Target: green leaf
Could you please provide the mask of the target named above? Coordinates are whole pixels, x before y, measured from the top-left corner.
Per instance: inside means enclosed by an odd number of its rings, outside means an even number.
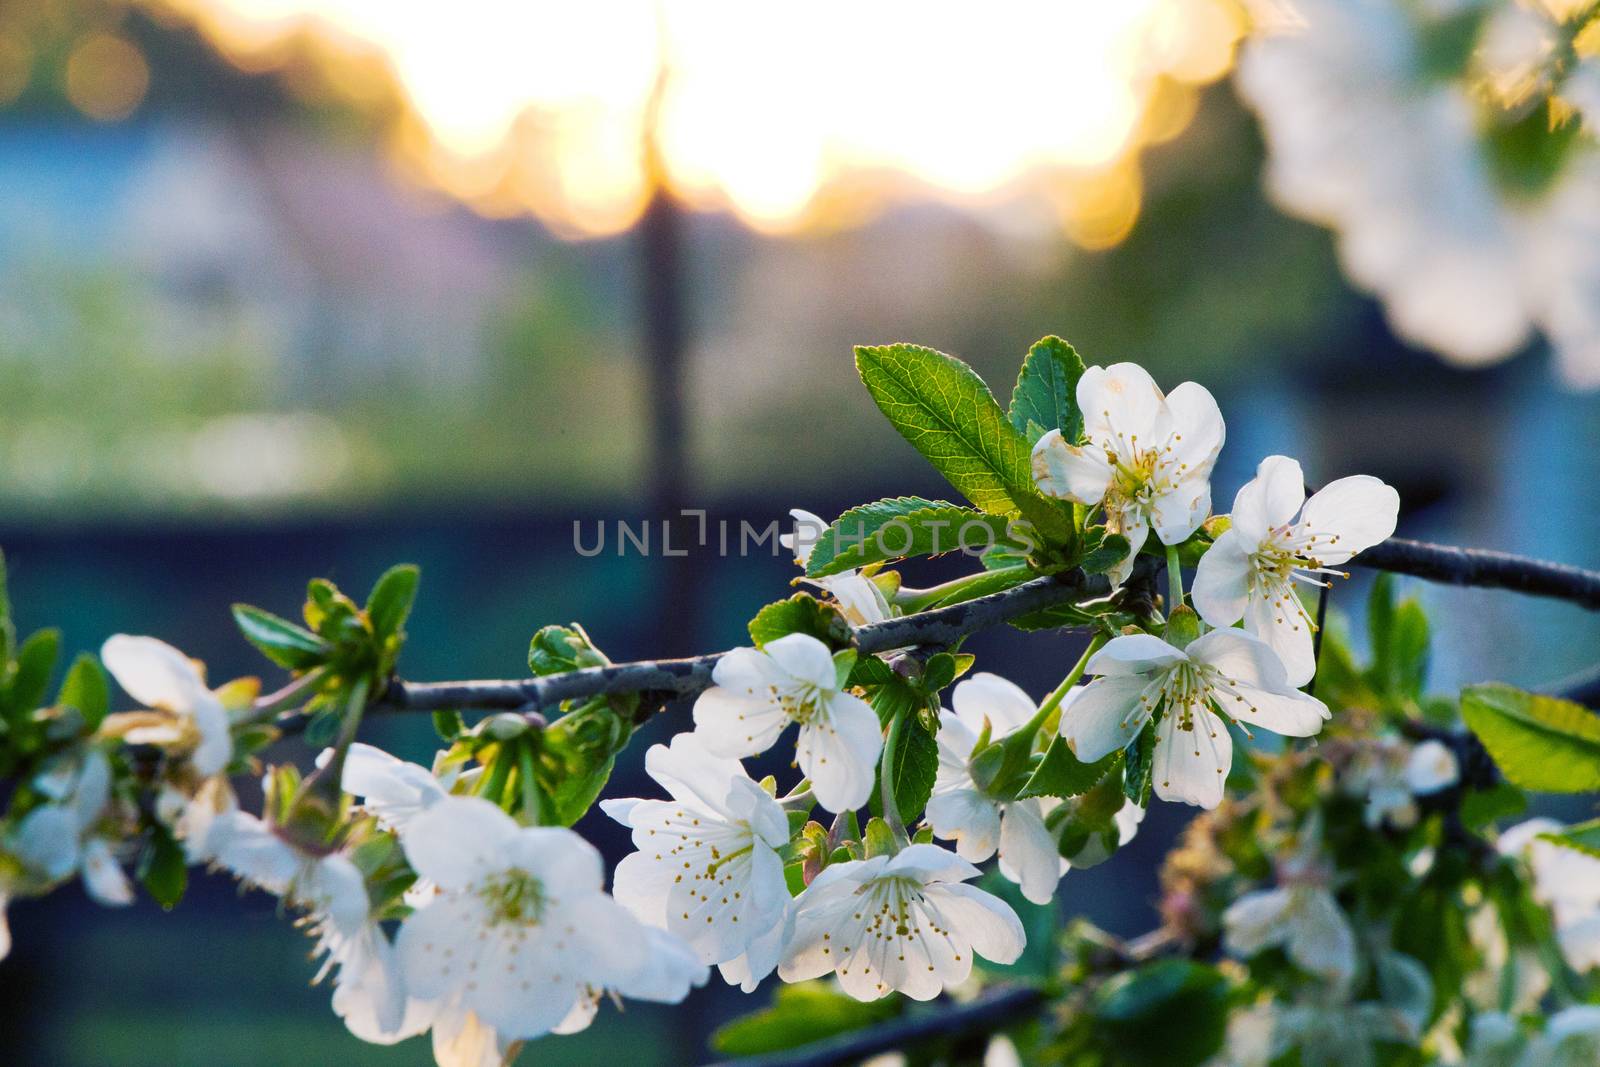
[[[1058,735],[1052,739],[1042,761],[1025,783],[1019,795],[1020,798],[1047,796],[1063,798],[1078,796],[1088,791],[1108,774],[1121,756],[1121,752],[1113,752],[1092,763],[1084,763],[1073,754],[1065,739]]]
[[[1564,831],[1541,834],[1540,837],[1562,846],[1576,850],[1596,858],[1600,858],[1600,818],[1567,827]]]
[[[875,686],[888,684],[897,680],[895,673],[884,660],[875,655],[858,656],[847,682],[848,686]]]
[[[369,595],[365,608],[370,623],[375,634],[382,639],[400,632],[410,614],[417,590],[420,574],[419,567],[404,563],[391,568],[382,575]]]
[[[982,576],[936,600],[921,607],[921,610],[930,610],[955,604],[1004,591],[1037,577],[1037,573],[1026,566],[1015,566],[1007,568],[982,572]]]
[[[1527,799],[1523,791],[1507,783],[1500,783],[1489,789],[1470,792],[1462,799],[1460,813],[1463,826],[1479,832],[1500,819],[1518,815],[1527,809]]]
[[[110,703],[110,693],[108,680],[97,659],[92,654],[82,653],[74,661],[68,671],[56,700],[56,704],[75,708],[80,712],[91,731],[99,726],[109,711]]]
[[[902,998],[891,997],[871,1002],[860,1002],[819,982],[778,986],[771,1007],[727,1022],[712,1034],[711,1044],[720,1054],[728,1056],[755,1056],[797,1047],[877,1024],[897,1016],[902,1010]]]
[[[1126,797],[1142,807],[1148,807],[1153,781],[1153,760],[1157,724],[1153,721],[1145,726],[1136,741],[1125,750],[1124,793]]]
[[[1427,675],[1430,637],[1428,620],[1420,603],[1414,598],[1397,601],[1393,576],[1385,572],[1380,574],[1375,582],[1368,604],[1369,635],[1373,653],[1373,662],[1368,674],[1368,681],[1376,691],[1402,701],[1420,700]]]
[[[1105,534],[1097,544],[1084,555],[1079,565],[1087,574],[1105,574],[1128,557],[1131,546],[1127,538],[1121,534]]]
[[[890,741],[894,743],[892,791],[903,822],[910,824],[921,815],[932,793],[938,769],[938,750],[935,736],[922,726],[918,716],[908,714],[901,722],[897,732],[892,732]]]
[[[1009,519],[944,502],[912,497],[892,498],[853,508],[843,514],[820,535],[807,561],[807,576],[822,577],[898,558],[939,555],[960,549],[976,550],[983,546],[1014,543],[1008,535]]]
[[[181,900],[186,889],[187,879],[186,861],[182,848],[164,827],[157,825],[151,827],[136,865],[136,875],[154,900],[164,909],[171,909]]]
[[[860,346],[855,349],[858,372],[878,406],[898,431],[959,491],[980,510],[1000,516],[1020,512],[1048,539],[1065,542],[1071,535],[1071,525],[1062,511],[1039,495],[1032,480],[1029,441],[1013,428],[982,379],[964,362],[926,347],[898,344],[880,347]]]
[[[330,646],[322,638],[287,620],[265,611],[246,604],[234,604],[232,610],[235,621],[245,638],[274,663],[289,670],[304,670],[320,665],[330,652]]]
[[[3,552],[0,552],[0,665],[9,662],[15,639],[15,631],[9,596],[6,562]]]
[[[1010,401],[1009,418],[1012,425],[1032,445],[1047,431],[1060,428],[1063,437],[1069,444],[1077,442],[1083,431],[1083,418],[1076,401],[1075,389],[1085,369],[1083,361],[1070,344],[1053,335],[1044,338],[1033,345],[1025,358]]]
[[[764,606],[748,624],[749,633],[757,648],[791,633],[805,633],[817,638],[834,650],[850,645],[851,627],[837,609],[805,593],[797,593],[787,599]]]
[[[14,713],[21,714],[43,706],[59,650],[60,632],[54,629],[45,629],[32,634],[18,650],[15,670],[8,693],[8,703]]]
[[[531,639],[528,656],[529,669],[536,675],[543,676],[591,667],[607,665],[610,661],[593,643],[587,634],[576,622],[568,626],[549,625],[541,628]]]
[[[1220,1049],[1226,1032],[1229,981],[1214,967],[1189,960],[1167,959],[1116,976],[1102,986],[1095,997],[1094,1024],[1103,1048],[1115,1049],[1118,1067],[1193,1067],[1206,1061]]]
[[[1462,693],[1461,710],[1466,725],[1479,737],[1509,782],[1522,788],[1542,792],[1586,792],[1600,789],[1600,719],[1581,705],[1561,699],[1528,693],[1506,685],[1488,684],[1468,688]]]
[[[432,712],[432,722],[436,733],[442,741],[453,742],[465,732],[465,723],[459,710],[442,710]]]

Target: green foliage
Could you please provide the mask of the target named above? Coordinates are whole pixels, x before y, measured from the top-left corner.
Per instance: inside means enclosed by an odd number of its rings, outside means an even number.
[[[1229,983],[1215,967],[1188,960],[1172,959],[1159,961],[1119,975],[1103,985],[1097,993],[1093,1019],[1108,1064],[1121,1067],[1196,1067],[1220,1050],[1226,1030]]]
[[[405,563],[391,568],[382,575],[371,592],[364,608],[373,633],[380,639],[400,636],[412,609],[420,577],[419,567]]]
[[[898,344],[878,347],[864,346],[855,348],[857,368],[874,401],[897,430],[959,491],[981,510],[996,515],[1022,514],[1045,538],[1062,544],[1071,538],[1071,523],[1063,511],[1037,493],[1031,475],[1029,441],[1015,430],[981,378],[960,360],[921,346]]]
[[[759,648],[774,640],[792,633],[803,633],[811,635],[834,649],[846,647],[851,641],[851,629],[848,622],[834,606],[803,592],[786,599],[764,606],[748,624],[748,629],[754,645]]]
[[[779,985],[770,1008],[725,1023],[712,1035],[711,1044],[721,1054],[731,1056],[757,1056],[792,1048],[874,1025],[896,1017],[902,1011],[903,1003],[898,997],[863,1003],[818,982]]]
[[[1070,344],[1053,335],[1044,338],[1034,344],[1025,358],[1011,398],[1008,416],[1013,427],[1032,445],[1045,433],[1053,429],[1060,429],[1065,440],[1074,444],[1083,433],[1083,416],[1077,405],[1075,389],[1085,369],[1083,361]]]
[[[873,695],[872,705],[888,731],[886,742],[890,778],[890,790],[903,823],[910,824],[921,814],[931,796],[938,768],[938,750],[934,733],[923,722],[919,712],[926,704],[926,698],[912,685],[898,681],[880,687]],[[871,798],[871,808],[882,815],[881,763],[880,781]]]
[[[171,909],[182,899],[187,887],[187,865],[182,847],[164,826],[153,822],[147,831],[144,844],[140,852],[135,871],[137,877],[151,897],[164,909]]]
[[[57,705],[74,708],[82,715],[87,729],[93,732],[100,724],[110,710],[110,693],[108,680],[96,657],[84,652],[76,658],[69,669],[56,699]]]
[[[7,706],[14,715],[21,715],[40,707],[44,702],[59,652],[60,632],[54,629],[45,629],[32,634],[18,649],[7,689]]]
[[[1153,782],[1153,760],[1156,736],[1157,721],[1153,719],[1143,729],[1136,741],[1125,750],[1124,792],[1126,797],[1142,807],[1148,806]]]
[[[1003,515],[993,515],[941,501],[930,501],[914,497],[901,497],[882,500],[847,510],[818,537],[807,562],[807,576],[822,577],[893,559],[944,554],[965,547],[976,549],[979,545],[1014,544],[1008,533],[1009,519]]]
[[[1398,601],[1395,594],[1395,579],[1385,571],[1375,580],[1368,604],[1368,620],[1373,662],[1368,672],[1368,683],[1378,692],[1398,701],[1415,701],[1421,698],[1427,678],[1430,637],[1427,617],[1419,601],[1414,598]]]
[[[609,664],[610,660],[596,648],[586,632],[575,622],[567,626],[548,625],[540,629],[530,641],[528,660],[529,669],[536,675],[542,676]]]
[[[1561,832],[1540,835],[1544,838],[1562,846],[1574,849],[1596,858],[1600,858],[1600,818],[1569,826]]]
[[[1569,793],[1600,790],[1600,719],[1581,705],[1556,698],[1528,693],[1506,685],[1488,684],[1471,687],[1462,693],[1461,708],[1466,725],[1477,735],[1508,780],[1515,785],[1532,791]]]
[[[1053,738],[1041,761],[1027,780],[1019,794],[1021,798],[1048,796],[1062,798],[1074,797],[1089,791],[1108,774],[1121,758],[1122,752],[1114,752],[1093,763],[1084,763],[1074,755],[1064,739],[1058,735]]]
[[[1499,124],[1491,128],[1485,141],[1490,172],[1502,190],[1515,196],[1533,200],[1547,193],[1566,167],[1575,150],[1581,146],[1582,120],[1574,116],[1559,117],[1549,99],[1542,101],[1512,122]]]
[[[245,638],[275,664],[290,670],[305,670],[319,665],[328,654],[328,644],[316,635],[293,623],[273,614],[249,605],[234,604],[232,610],[235,621]]]

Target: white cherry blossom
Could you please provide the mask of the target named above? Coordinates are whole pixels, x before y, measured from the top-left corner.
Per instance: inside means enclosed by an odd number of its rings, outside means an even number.
[[[1276,654],[1260,639],[1238,630],[1213,630],[1181,650],[1159,638],[1144,634],[1115,637],[1090,660],[1085,672],[1096,676],[1061,717],[1061,733],[1079,759],[1090,763],[1133,742],[1158,709],[1162,711],[1153,758],[1153,783],[1156,796],[1212,808],[1221,801],[1224,782],[1232,761],[1232,742],[1223,715],[1247,729],[1258,727],[1290,737],[1314,736],[1330,713],[1322,702],[1289,686]]]
[[[108,756],[98,747],[86,746],[57,761],[50,770],[35,777],[32,786],[70,817],[72,829],[60,841],[50,843],[51,868],[64,861],[68,864],[63,878],[75,872],[81,876],[86,893],[103,906],[126,906],[134,901],[133,885],[122,868],[117,854],[122,845],[116,825],[118,819],[112,795],[112,772]]]
[[[708,968],[682,940],[662,929],[651,926],[643,929],[646,951],[644,963],[636,972],[614,981],[608,988],[586,986],[580,987],[578,999],[564,1020],[552,1029],[554,1034],[573,1034],[588,1028],[597,1013],[600,1001],[607,995],[659,1003],[679,1003],[687,996],[691,988],[704,985],[708,977]]]
[[[965,881],[980,875],[976,867],[937,845],[914,844],[893,855],[835,864],[824,869],[796,900],[796,930],[779,966],[779,976],[790,983],[835,974],[844,991],[858,1000],[872,1001],[897,991],[919,1000],[929,1000],[968,977],[975,953],[998,964],[1014,963],[1025,946],[1025,934],[1017,915],[1003,901]]]
[[[1059,802],[1050,797],[1000,801],[981,790],[973,779],[968,765],[987,720],[992,742],[1008,737],[1030,720],[1038,707],[1018,686],[992,673],[978,673],[956,685],[952,693],[953,711],[941,712],[938,737],[939,767],[925,816],[936,837],[954,841],[959,857],[980,864],[998,852],[1000,873],[1020,886],[1025,897],[1036,904],[1049,903],[1062,874],[1072,865],[1060,856],[1056,839],[1044,819]],[[1129,802],[1116,817],[1121,844],[1131,839],[1144,811]],[[1082,689],[1073,689],[1061,702],[1067,708]]]
[[[1581,973],[1600,966],[1600,858],[1546,839],[1542,835],[1559,833],[1566,828],[1552,819],[1534,818],[1509,828],[1500,835],[1498,847],[1502,854],[1517,857],[1527,864],[1533,879],[1533,897],[1550,909],[1562,954],[1573,969]]]
[[[1260,463],[1255,478],[1241,487],[1234,502],[1230,526],[1200,559],[1192,591],[1195,609],[1212,626],[1227,627],[1243,619],[1247,630],[1267,641],[1283,662],[1291,685],[1306,685],[1315,674],[1314,622],[1295,590],[1296,581],[1321,587],[1329,575],[1344,575],[1332,568],[1390,537],[1396,528],[1399,494],[1379,479],[1362,475],[1340,478],[1306,499],[1301,465],[1285,456],[1269,456]]]
[[[412,819],[400,840],[413,870],[437,887],[433,898],[405,919],[395,943],[408,995],[432,1004],[435,1046],[493,1048],[545,1034],[564,1022],[589,988],[613,988],[638,974],[650,960],[645,928],[603,890],[603,868],[598,852],[570,829],[522,826],[494,804],[479,797],[444,796]]]
[[[694,732],[674,736],[669,745],[653,745],[646,755],[646,772],[672,796],[673,800],[615,799],[601,801],[601,809],[631,830],[636,851],[622,860],[613,874],[613,896],[643,921],[671,932],[687,944],[701,964],[721,964],[724,978],[750,990],[776,966],[784,921],[791,899],[778,850],[789,843],[788,817],[776,801],[746,774],[738,760],[712,756]]]
[[[853,626],[861,626],[886,620],[895,614],[881,588],[869,578],[852,569],[835,575],[805,580],[833,597],[846,620]],[[795,521],[794,532],[780,536],[781,545],[794,553],[795,562],[804,569],[820,535],[831,525],[805,509],[792,509],[790,515]]]
[[[1326,885],[1290,882],[1276,888],[1249,893],[1236,900],[1223,914],[1225,946],[1233,954],[1245,959],[1275,945],[1283,947],[1290,960],[1301,969],[1341,985],[1352,979],[1357,965],[1354,930]]]
[[[382,827],[403,835],[413,820],[430,806],[449,794],[444,784],[426,768],[400,759],[371,745],[358,742],[349,745],[341,777],[341,789],[361,799],[361,807],[374,816]],[[321,767],[332,757],[333,749],[326,749],[317,759]]]
[[[1047,433],[1033,446],[1032,465],[1034,480],[1045,494],[1089,506],[1103,506],[1108,529],[1128,538],[1131,554],[1110,573],[1116,583],[1125,581],[1151,528],[1163,544],[1174,545],[1186,540],[1209,515],[1211,500],[1209,478],[1225,437],[1225,424],[1213,397],[1203,386],[1187,381],[1165,395],[1143,368],[1129,362],[1087,369],[1078,382],[1075,395],[1084,418],[1085,443],[1067,442],[1058,428]]]
[[[695,731],[708,753],[727,758],[741,758],[767,751],[791,722],[800,725],[796,746],[797,763],[810,782],[819,805],[836,812],[859,808],[868,800],[884,738],[876,714],[864,700],[845,690],[839,667],[825,644],[810,635],[793,633],[768,643],[763,649],[743,648],[731,650],[718,661],[713,671],[714,686],[700,695],[694,706]]]
[[[132,727],[121,735],[131,744],[156,744],[186,752],[195,772],[204,778],[222,772],[231,760],[233,749],[228,714],[220,699],[208,688],[198,666],[174,647],[152,637],[117,634],[105,641],[100,655],[107,669],[128,694],[160,716]]]

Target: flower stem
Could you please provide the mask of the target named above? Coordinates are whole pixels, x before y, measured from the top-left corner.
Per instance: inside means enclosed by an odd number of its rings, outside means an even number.
[[[544,795],[537,782],[534,769],[532,743],[525,739],[518,744],[518,767],[522,796],[521,817],[519,821],[524,825],[540,825],[546,823],[546,813],[544,809]]]
[[[981,571],[926,588],[901,588],[890,600],[908,614],[919,612],[968,590],[991,591],[989,585],[997,580],[996,576],[1011,571],[1018,571],[1018,577],[1025,577],[1032,574],[1025,565],[1013,567]],[[960,598],[949,603],[960,602]]]
[[[898,807],[893,785],[895,772],[894,753],[898,745],[908,711],[903,711],[895,715],[890,724],[888,733],[880,759],[880,792],[885,821],[894,835],[897,843],[901,845],[909,843],[909,837]]]
[[[1094,634],[1080,658],[1054,690],[1048,695],[1033,717],[1018,733],[1023,736],[1031,736],[1037,732],[1057,709],[1065,696],[1082,677],[1091,658],[1110,638],[1102,631]]]
[[[1183,606],[1184,600],[1184,593],[1182,575],[1178,546],[1166,545],[1166,566],[1169,602],[1166,606],[1166,614],[1169,618],[1174,611]]]

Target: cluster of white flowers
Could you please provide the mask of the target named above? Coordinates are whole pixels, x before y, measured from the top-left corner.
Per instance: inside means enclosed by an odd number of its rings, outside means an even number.
[[[1398,518],[1398,493],[1374,477],[1340,478],[1307,499],[1301,467],[1288,457],[1270,456],[1236,496],[1228,527],[1200,558],[1192,596],[1200,618],[1215,628],[1182,647],[1150,634],[1114,637],[1086,666],[1095,679],[1061,716],[1061,732],[1081,760],[1093,761],[1132,743],[1157,711],[1163,711],[1154,756],[1156,795],[1211,808],[1219,804],[1233,752],[1228,722],[1294,737],[1313,736],[1330,714],[1323,703],[1298,690],[1314,676],[1314,625],[1294,584],[1323,585],[1335,566],[1392,535]],[[1173,548],[1190,539],[1210,515],[1210,474],[1225,437],[1223,419],[1207,389],[1185,382],[1166,396],[1142,368],[1127,363],[1085,371],[1075,395],[1085,417],[1086,443],[1073,445],[1056,430],[1044,435],[1033,449],[1034,477],[1045,494],[1104,509],[1109,528],[1125,535],[1135,553],[1152,529],[1163,544]],[[1132,571],[1132,554],[1112,574],[1120,582]]]
[[[1600,858],[1549,839],[1566,828],[1551,819],[1535,818],[1519,824],[1501,834],[1498,844],[1502,853],[1524,862],[1532,875],[1534,898],[1550,910],[1563,956],[1576,972],[1585,973],[1600,965]]]
[[[1464,4],[1381,0],[1295,0],[1292,26],[1253,37],[1242,52],[1235,83],[1246,102],[1259,114],[1269,150],[1267,187],[1286,212],[1336,229],[1341,266],[1355,284],[1379,296],[1398,335],[1463,364],[1482,364],[1510,357],[1541,330],[1555,349],[1563,376],[1578,387],[1600,386],[1600,153],[1593,150],[1593,129],[1600,120],[1600,57],[1582,58],[1559,87],[1547,83],[1560,25],[1586,6],[1565,0],[1499,4],[1460,71],[1440,73],[1437,44],[1462,25]],[[1590,130],[1551,152],[1554,174],[1531,190],[1497,178],[1494,148],[1485,132],[1527,110],[1529,95],[1554,90],[1583,113]]]

